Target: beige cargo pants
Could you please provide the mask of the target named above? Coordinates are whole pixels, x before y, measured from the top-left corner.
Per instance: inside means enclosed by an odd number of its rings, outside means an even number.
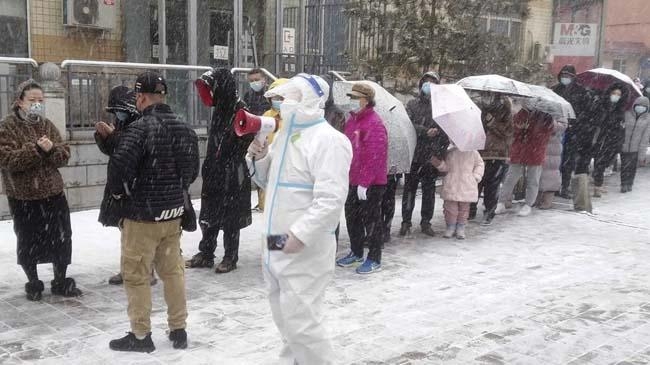
[[[151,271],[153,265],[164,285],[164,296],[168,309],[168,324],[170,330],[181,329],[185,328],[187,315],[185,289],[184,264],[180,249],[180,238],[181,234],[180,219],[162,222],[142,222],[124,219],[121,225],[121,270],[128,301],[128,314],[131,324],[131,331],[138,336],[143,336],[151,332],[151,323],[150,318],[152,306],[150,281]]]

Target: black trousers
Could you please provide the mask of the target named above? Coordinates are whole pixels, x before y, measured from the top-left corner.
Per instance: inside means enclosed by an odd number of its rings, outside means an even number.
[[[396,205],[396,193],[399,182],[401,175],[388,175],[388,181],[383,197],[381,205],[381,219],[383,231],[382,233],[384,241],[386,237],[390,237],[390,233],[393,219],[394,217]]]
[[[412,214],[415,207],[415,202],[417,190],[420,183],[422,184],[422,197],[421,220],[421,224],[429,224],[433,216],[435,205],[436,180],[438,176],[437,170],[429,163],[422,164],[413,162],[410,173],[406,175],[403,195],[402,210],[403,223],[411,224]]]
[[[602,187],[604,183],[604,173],[606,169],[610,166],[613,160],[618,152],[616,147],[616,143],[605,140],[604,142],[600,144],[598,152],[595,155],[593,178],[594,180],[594,185],[597,187]]]
[[[593,150],[591,145],[592,139],[590,136],[583,136],[580,138],[572,132],[567,132],[564,139],[563,148],[561,167],[562,185],[562,190],[566,191],[569,187],[573,173],[578,174],[588,174],[591,161],[593,154]]]
[[[483,193],[483,202],[486,212],[494,212],[498,203],[499,191],[500,186],[504,179],[508,170],[508,164],[503,160],[485,160],[485,171],[482,179],[478,186],[479,198]],[[475,217],[477,212],[478,201],[470,205],[470,217]]]
[[[228,230],[223,229],[224,252],[224,259],[230,259],[233,263],[237,263],[238,259],[238,253],[240,237],[240,229]],[[209,256],[215,257],[215,252],[218,245],[217,241],[220,230],[218,227],[208,227],[202,226],[202,239],[199,244],[199,251]]]
[[[367,195],[367,200],[363,201],[358,199],[357,190],[357,186],[350,186],[349,192],[345,206],[345,214],[348,232],[351,244],[351,250],[357,257],[363,257],[364,251],[364,242],[367,242],[369,250],[367,258],[379,263],[381,262],[382,230],[382,224],[381,220],[382,216],[381,207],[386,186],[372,186],[368,188]]]
[[[638,163],[638,152],[634,152],[630,153],[621,153],[621,186],[633,186],[634,180],[636,175]]]

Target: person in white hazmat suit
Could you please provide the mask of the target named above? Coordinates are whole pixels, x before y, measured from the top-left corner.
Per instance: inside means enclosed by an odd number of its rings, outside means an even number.
[[[285,343],[279,357],[282,364],[316,365],[333,363],[333,349],[322,323],[322,311],[325,289],[333,278],[336,248],[335,232],[347,197],[352,150],[349,140],[325,121],[323,109],[329,94],[329,85],[319,76],[301,74],[265,94],[267,98],[279,97],[284,98],[280,110],[283,123],[270,147],[256,141],[251,144],[247,159],[255,182],[267,190],[263,244],[263,269],[269,292],[269,299],[274,321]]]

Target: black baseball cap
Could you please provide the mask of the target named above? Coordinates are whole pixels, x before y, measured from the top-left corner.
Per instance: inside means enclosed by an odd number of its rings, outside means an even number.
[[[141,93],[160,94],[167,95],[167,85],[165,79],[159,74],[150,70],[139,75],[136,80],[134,90],[135,93]]]

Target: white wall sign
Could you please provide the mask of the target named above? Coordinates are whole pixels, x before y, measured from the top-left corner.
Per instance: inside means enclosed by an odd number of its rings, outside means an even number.
[[[282,53],[287,54],[295,54],[295,28],[283,28],[282,35]]]
[[[552,48],[552,52],[554,56],[595,56],[597,46],[599,38],[598,28],[598,24],[580,23],[555,23],[554,36]]]
[[[217,60],[224,60],[228,61],[229,59],[229,47],[227,46],[214,45],[213,48],[213,52],[214,54],[213,58]]]

